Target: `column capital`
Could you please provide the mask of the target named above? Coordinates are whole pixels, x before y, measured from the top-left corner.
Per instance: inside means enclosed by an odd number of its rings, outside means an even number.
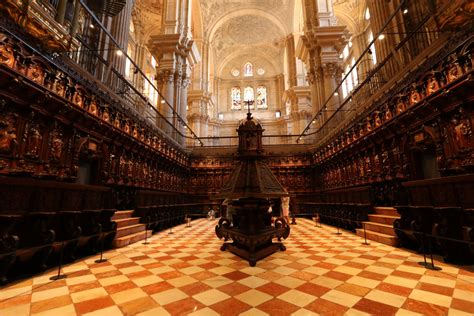
[[[342,73],[342,68],[340,63],[329,62],[321,65],[321,67],[323,74],[326,78],[330,78],[333,79],[339,78]]]

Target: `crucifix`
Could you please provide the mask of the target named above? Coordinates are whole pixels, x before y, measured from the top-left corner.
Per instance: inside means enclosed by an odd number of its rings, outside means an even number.
[[[247,100],[243,102],[247,107],[248,111],[247,113],[247,117],[251,117],[250,106],[254,104],[254,101],[252,100]]]

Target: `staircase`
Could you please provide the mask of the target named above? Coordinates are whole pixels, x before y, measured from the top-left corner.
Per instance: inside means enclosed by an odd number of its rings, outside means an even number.
[[[369,220],[368,222],[364,222],[366,230],[366,238],[377,242],[392,246],[398,246],[398,239],[395,232],[393,228],[393,223],[395,220],[400,218],[395,208],[391,207],[374,207],[375,214],[368,214]],[[364,237],[364,232],[363,228],[361,228],[356,230],[356,234],[361,237]]]
[[[125,210],[123,211],[116,211],[113,217],[112,216],[112,221],[115,221],[117,225],[117,232],[113,244],[113,248],[120,248],[128,245],[145,239],[145,234],[148,233],[148,237],[151,237],[152,231],[146,231],[146,224],[140,224],[140,217],[132,217],[134,210]]]

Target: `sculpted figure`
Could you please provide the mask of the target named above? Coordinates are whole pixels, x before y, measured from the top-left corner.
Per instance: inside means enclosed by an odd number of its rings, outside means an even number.
[[[0,152],[10,152],[12,148],[12,147],[16,142],[17,135],[16,134],[16,130],[14,126],[14,118],[12,117],[7,117],[2,120],[0,120]]]
[[[62,134],[58,132],[54,132],[51,143],[51,154],[53,159],[57,161],[59,161],[61,157],[63,149],[63,145],[64,143],[62,139]]]
[[[91,101],[90,105],[89,106],[89,112],[94,115],[97,116],[98,114],[98,109],[97,105],[95,101]]]
[[[29,156],[34,157],[38,157],[42,139],[42,136],[38,125],[35,124],[30,127],[29,132],[26,155]]]
[[[4,43],[3,43],[1,44],[0,45],[0,63],[4,64],[10,68],[12,68],[14,67],[15,59],[13,52],[13,48]]]
[[[435,77],[434,76],[430,78],[427,83],[427,87],[426,92],[427,90],[427,95],[433,94],[434,93],[439,90],[439,84]]]
[[[102,119],[106,122],[108,123],[110,120],[110,116],[108,108],[106,107],[103,112],[102,115]]]

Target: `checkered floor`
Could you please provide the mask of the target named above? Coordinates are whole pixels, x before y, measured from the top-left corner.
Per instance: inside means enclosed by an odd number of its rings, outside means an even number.
[[[0,316],[43,315],[220,315],[369,315],[417,315],[474,315],[474,267],[458,267],[435,262],[443,271],[428,270],[417,264],[423,257],[414,253],[373,242],[368,246],[360,244],[363,240],[351,233],[336,234],[333,227],[316,228],[310,220],[299,219],[286,243],[287,250],[272,255],[258,262],[256,267],[249,267],[248,263],[229,252],[220,251],[221,242],[215,237],[214,228],[217,222],[203,219],[192,222],[191,229],[182,225],[174,228],[174,235],[167,231],[154,235],[148,246],[140,243],[105,253],[108,262],[97,264],[94,257],[63,267],[68,278],[56,281],[48,280],[56,271],[51,270],[44,274],[0,289]]]

